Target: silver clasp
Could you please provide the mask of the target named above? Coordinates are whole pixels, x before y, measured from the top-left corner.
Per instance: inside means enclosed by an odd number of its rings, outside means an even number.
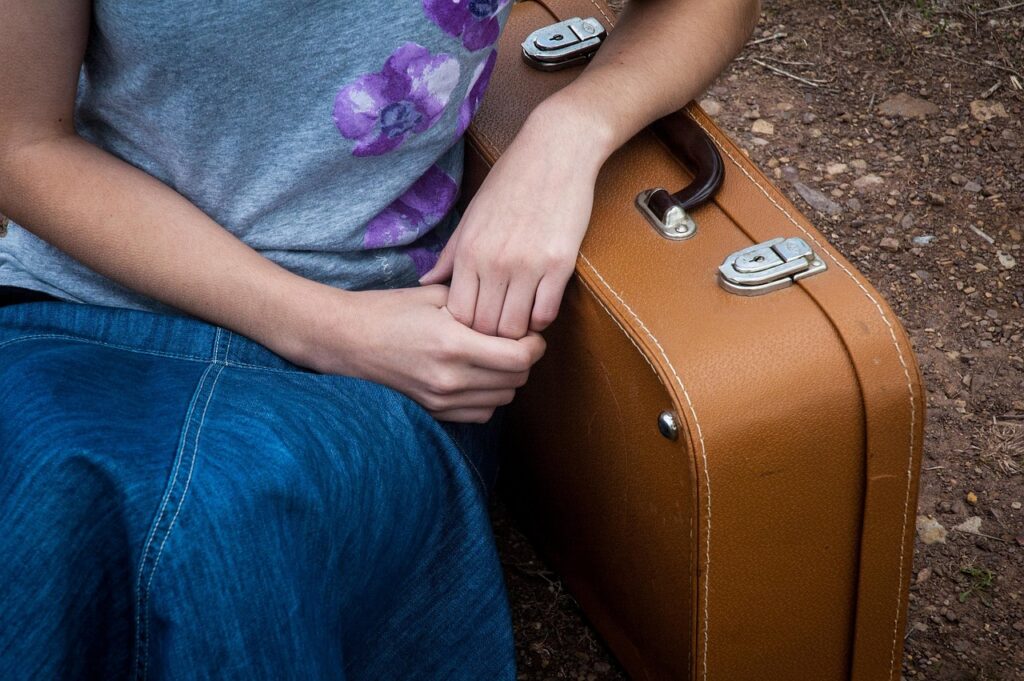
[[[736,251],[727,257],[719,269],[719,282],[722,287],[735,294],[749,296],[758,295],[789,286],[793,282],[826,270],[826,264],[817,256],[803,239],[797,237],[787,238],[780,237]]]
[[[588,60],[596,51],[607,34],[602,24],[593,17],[585,19],[575,17],[570,19],[543,27],[530,34],[522,44],[524,60],[533,67],[542,70],[556,70]]]

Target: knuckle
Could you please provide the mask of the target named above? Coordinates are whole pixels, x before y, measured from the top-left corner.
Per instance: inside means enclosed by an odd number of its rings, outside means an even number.
[[[460,390],[460,381],[458,376],[452,371],[441,371],[436,374],[433,381],[434,391],[442,395],[450,395]]]

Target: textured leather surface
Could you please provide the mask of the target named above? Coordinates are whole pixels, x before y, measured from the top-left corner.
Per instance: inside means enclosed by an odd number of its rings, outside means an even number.
[[[898,679],[910,566],[923,421],[921,379],[908,339],[881,296],[810,224],[698,108],[687,111],[711,135],[726,161],[725,181],[713,202],[692,212],[699,229],[694,239],[675,243],[659,236],[637,212],[633,200],[644,188],[684,186],[691,175],[650,131],[644,131],[612,156],[599,176],[593,217],[559,319],[548,332],[548,352],[514,406],[507,470],[508,493],[545,555],[565,578],[587,615],[634,679],[752,679]],[[519,2],[506,27],[492,84],[470,131],[464,189],[468,198],[537,103],[579,73],[579,68],[542,74],[522,64],[518,43],[539,26],[573,16],[594,16],[611,29],[615,16],[596,0]],[[717,267],[730,252],[778,236],[801,236],[826,260],[828,271],[771,294],[749,298],[726,293],[716,282]],[[674,443],[658,434],[657,417],[664,409],[675,413],[682,433]]]

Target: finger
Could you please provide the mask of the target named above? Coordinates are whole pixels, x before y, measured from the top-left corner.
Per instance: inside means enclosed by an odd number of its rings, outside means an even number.
[[[519,340],[515,340],[482,334],[467,328],[465,333],[459,340],[459,346],[464,360],[475,367],[513,373],[527,371],[543,354],[545,346],[544,340],[539,335],[531,334]]]
[[[475,270],[457,262],[454,267],[447,305],[448,310],[456,320],[469,328],[474,323],[479,284],[478,278]]]
[[[566,274],[560,273],[549,273],[542,278],[538,286],[533,306],[529,327],[533,331],[543,331],[556,319],[564,294],[565,289],[572,272]]]
[[[531,320],[531,312],[534,306],[535,295],[538,284],[537,278],[532,277],[523,277],[513,280],[509,286],[505,297],[499,322],[497,328],[497,335],[507,338],[520,339],[527,333]]]
[[[493,407],[484,409],[456,409],[430,413],[434,418],[440,421],[471,423],[486,423],[492,418],[494,411]]]
[[[493,408],[510,403],[514,398],[516,390],[509,388],[494,390],[471,390],[441,397],[435,396],[425,400],[434,411],[474,408]]]
[[[419,283],[422,285],[438,284],[446,281],[452,276],[454,263],[455,243],[457,239],[457,234],[453,234],[441,252],[438,259],[433,268],[419,278]]]
[[[510,372],[469,366],[462,369],[457,376],[450,377],[444,385],[438,385],[441,381],[435,381],[434,385],[426,386],[426,390],[432,393],[440,395],[446,395],[475,390],[494,390],[519,388],[525,384],[529,376],[529,371]]]
[[[481,280],[472,328],[481,333],[492,336],[496,335],[509,282],[507,279],[488,278]]]

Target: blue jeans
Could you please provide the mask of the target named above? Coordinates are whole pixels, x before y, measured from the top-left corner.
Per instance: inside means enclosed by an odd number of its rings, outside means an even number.
[[[0,307],[0,679],[514,679],[515,673],[510,614],[486,508],[486,492],[496,473],[492,427],[440,424],[412,400],[375,382],[302,370],[245,337],[188,317],[60,302],[37,302]]]

